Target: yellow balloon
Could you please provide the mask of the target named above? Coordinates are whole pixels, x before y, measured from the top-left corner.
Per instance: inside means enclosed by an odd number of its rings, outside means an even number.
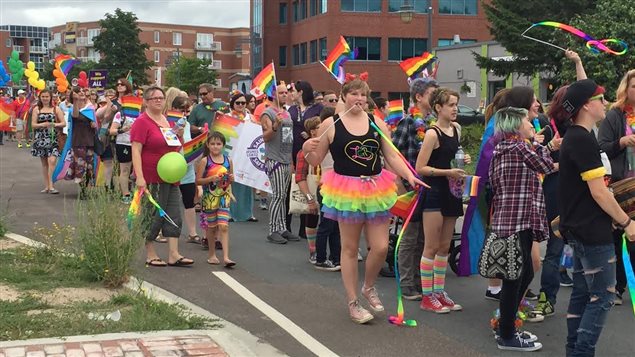
[[[33,71],[35,68],[35,63],[33,61],[29,61],[27,64],[27,67],[28,69]]]
[[[33,70],[27,68],[27,69],[24,70],[24,75],[28,78],[30,78],[32,76]]]
[[[40,79],[39,78],[39,72],[35,71],[33,71],[32,79],[33,77],[36,80]]]
[[[30,77],[28,80],[28,82],[31,86],[36,87],[37,87],[37,80],[33,79],[35,78]]]
[[[40,90],[44,89],[46,87],[46,83],[43,79],[39,79],[37,82],[37,88]]]

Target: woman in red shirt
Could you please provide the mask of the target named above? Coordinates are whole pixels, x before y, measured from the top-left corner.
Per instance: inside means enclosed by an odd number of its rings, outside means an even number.
[[[150,266],[185,266],[193,264],[193,260],[181,256],[178,250],[178,238],[181,232],[181,216],[180,212],[181,198],[178,183],[172,184],[163,182],[157,173],[157,165],[160,158],[167,153],[180,151],[181,145],[170,145],[164,134],[165,129],[172,127],[162,112],[163,103],[165,99],[165,93],[160,87],[152,86],[143,93],[145,111],[135,121],[130,132],[132,147],[132,161],[136,176],[136,185],[138,190],[145,188],[151,192],[154,198],[176,225],[163,218],[155,210],[149,230],[146,234],[146,264]],[[168,239],[169,253],[167,264],[158,256],[153,244],[155,238],[160,232]],[[182,138],[183,132],[182,128],[177,131],[177,135]]]

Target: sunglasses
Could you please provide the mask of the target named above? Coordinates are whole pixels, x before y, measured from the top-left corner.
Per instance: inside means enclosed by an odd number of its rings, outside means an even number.
[[[125,86],[125,84],[121,83],[117,83],[117,86]]]
[[[589,98],[589,101],[597,100],[604,101],[605,99],[604,100],[604,95],[602,94],[598,94],[600,95],[593,96]]]
[[[199,96],[205,96],[210,92],[201,92],[200,91]]]
[[[245,105],[248,103],[245,101],[238,101],[234,102],[236,105]]]
[[[329,99],[328,102],[331,103],[337,103],[338,101],[338,99]]]

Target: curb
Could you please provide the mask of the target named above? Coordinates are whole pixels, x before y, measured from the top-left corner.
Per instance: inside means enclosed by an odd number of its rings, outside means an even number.
[[[68,342],[100,341],[117,339],[147,337],[159,337],[172,336],[176,334],[188,334],[192,333],[206,335],[213,339],[229,356],[252,357],[264,356],[279,357],[288,356],[256,336],[232,323],[219,317],[197,305],[190,302],[157,286],[131,276],[130,281],[123,286],[135,292],[143,292],[150,298],[172,304],[179,304],[183,306],[194,314],[219,321],[222,326],[215,330],[183,330],[148,332],[117,333],[96,335],[74,336],[59,338],[48,338],[0,342],[0,347],[4,348],[9,347]],[[7,232],[4,236],[25,245],[36,247],[44,247],[44,244],[21,235]]]

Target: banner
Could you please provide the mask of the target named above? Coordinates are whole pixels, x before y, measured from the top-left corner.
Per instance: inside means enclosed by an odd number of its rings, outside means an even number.
[[[103,94],[106,87],[107,87],[107,83],[108,71],[106,70],[90,70],[88,76],[89,87],[96,90],[99,95]]]
[[[252,187],[265,192],[272,193],[271,186],[265,171],[265,151],[262,127],[250,121],[246,121],[242,123],[239,133],[240,134],[230,155],[234,166],[234,180],[239,183]]]

